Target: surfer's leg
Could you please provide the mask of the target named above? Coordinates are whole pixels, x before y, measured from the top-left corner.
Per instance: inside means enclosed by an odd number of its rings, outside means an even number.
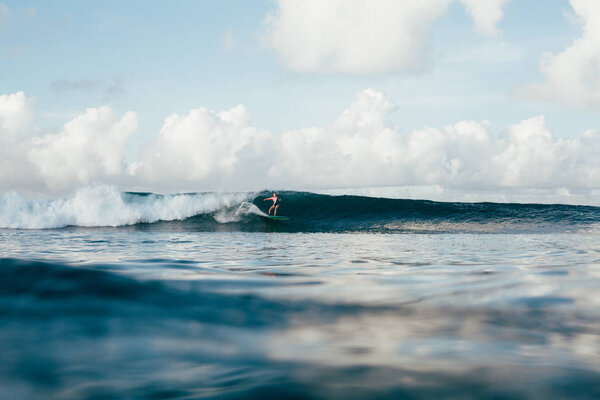
[[[274,216],[278,215],[277,214],[277,212],[279,205],[276,205],[275,208],[274,212]]]
[[[274,206],[271,206],[268,211],[268,215],[270,215],[271,211],[272,210]]]

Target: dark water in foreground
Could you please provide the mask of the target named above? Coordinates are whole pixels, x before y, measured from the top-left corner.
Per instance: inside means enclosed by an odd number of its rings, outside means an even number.
[[[211,216],[227,232],[203,231],[205,214],[186,220],[117,227],[44,229],[40,230],[0,229],[0,399],[119,399],[284,398],[288,399],[439,398],[600,398],[600,248],[594,208],[552,206],[539,216],[514,217],[515,207],[505,207],[505,214],[481,222],[461,216],[397,219],[389,224],[428,227],[416,233],[373,232],[372,227],[384,220],[362,216],[366,232],[356,229],[353,233],[301,232],[297,227],[270,225],[257,218],[252,222],[221,210]],[[226,210],[236,210],[240,203],[227,205]]]

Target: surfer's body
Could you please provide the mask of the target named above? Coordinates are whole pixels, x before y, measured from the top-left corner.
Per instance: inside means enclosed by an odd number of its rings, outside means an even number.
[[[277,211],[281,200],[280,199],[275,192],[274,194],[273,192],[273,196],[268,198],[264,199],[264,201],[271,200],[273,201],[273,203],[271,207],[270,207],[268,211],[268,215],[270,215],[271,211],[274,210],[273,215],[275,216],[277,215]]]

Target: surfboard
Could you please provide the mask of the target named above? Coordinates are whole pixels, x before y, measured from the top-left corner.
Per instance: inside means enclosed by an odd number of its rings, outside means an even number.
[[[273,216],[267,215],[262,217],[278,221],[288,221],[289,219],[289,217],[285,216]]]

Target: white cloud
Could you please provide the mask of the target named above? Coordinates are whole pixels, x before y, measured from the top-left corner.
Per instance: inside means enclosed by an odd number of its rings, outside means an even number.
[[[203,182],[213,187],[222,186],[231,187],[234,181],[239,184],[247,171],[240,167],[240,157],[245,154],[251,159],[259,152],[269,134],[248,126],[250,114],[242,105],[227,111],[216,112],[201,108],[193,110],[186,116],[171,115],[165,121],[157,140],[144,151],[141,161],[130,166],[132,174],[148,182],[159,184],[176,185],[182,182],[196,182]]]
[[[0,189],[46,189],[53,192],[70,190],[90,183],[121,184],[123,189],[142,188],[152,191],[258,190],[266,187],[312,190],[343,188],[403,187],[405,195],[442,199],[450,193],[453,200],[493,200],[488,194],[496,193],[495,199],[518,200],[513,195],[527,193],[526,201],[544,201],[544,195],[560,193],[562,201],[576,198],[578,202],[598,203],[591,193],[600,189],[600,131],[587,131],[578,138],[566,139],[556,138],[547,127],[543,115],[515,123],[499,135],[491,132],[489,122],[463,121],[441,128],[428,127],[410,132],[401,132],[387,120],[396,107],[384,94],[368,89],[359,94],[355,101],[329,125],[274,133],[251,126],[249,112],[242,105],[220,112],[197,108],[184,115],[173,115],[167,118],[158,136],[143,149],[139,161],[125,166],[122,154],[129,138],[137,128],[137,116],[130,111],[120,118],[107,106],[89,110],[65,124],[59,133],[40,136],[32,124],[33,102],[21,93],[0,97],[0,131],[3,142],[0,176]]]
[[[291,70],[299,72],[342,72],[362,74],[384,72],[394,70],[421,71],[428,62],[430,26],[435,19],[444,13],[451,0],[418,0],[407,1],[385,0],[309,0],[303,1],[277,0],[277,10],[266,18],[267,32],[266,43],[276,51],[282,63]]]
[[[22,92],[9,95],[0,95],[0,189],[10,188],[18,185],[20,181],[26,181],[31,174],[30,166],[21,162],[22,161],[30,143],[30,139],[33,134],[34,112],[34,100],[28,97]]]
[[[535,83],[522,88],[521,92],[524,96],[538,100],[570,104],[595,108],[600,107],[600,2],[596,0],[570,0],[570,3],[583,26],[583,32],[582,37],[577,39],[560,54],[544,53],[540,61],[540,69],[546,80],[542,83]]]
[[[500,33],[496,25],[503,18],[503,12],[502,8],[509,0],[461,0],[467,11],[474,21],[477,32],[480,34],[488,36],[498,36]]]
[[[103,178],[119,176],[123,168],[123,158],[125,146],[129,137],[137,128],[137,117],[135,113],[127,112],[119,121],[110,107],[105,106],[99,108],[89,109],[83,114],[68,122],[59,134],[49,134],[34,139],[32,147],[27,154],[28,160],[36,166],[45,184],[52,190],[64,190],[81,183],[86,183]]]
[[[11,95],[0,95],[0,131],[4,135],[9,135],[11,136],[20,135],[28,131],[33,122],[34,110],[34,101],[27,98],[24,92],[19,92]]]
[[[294,189],[313,189],[390,186],[435,187],[442,191],[448,190],[469,193],[496,191],[504,194],[526,190],[557,191],[581,191],[600,189],[600,144],[597,133],[589,132],[576,139],[556,139],[547,127],[543,115],[513,124],[501,135],[492,134],[488,122],[462,121],[442,129],[429,128],[403,133],[390,125],[387,119],[394,106],[382,93],[368,89],[359,95],[355,102],[327,127],[314,127],[275,134],[250,127],[247,111],[239,107],[222,114],[198,108],[186,116],[173,116],[168,118],[157,141],[149,147],[144,158],[131,169],[137,178],[162,187],[199,190],[227,189],[232,190],[283,187]]]
[[[123,154],[129,135],[137,129],[137,116],[129,111],[119,121],[109,106],[89,110],[66,123],[59,133],[42,135],[40,131],[34,124],[35,117],[34,100],[27,97],[22,91],[14,94],[0,96],[0,190],[51,191],[62,191],[71,189],[79,185],[99,181],[114,183],[123,178]]]
[[[266,45],[274,49],[283,65],[295,72],[339,72],[357,74],[370,74],[399,70],[411,72],[421,72],[428,66],[430,55],[430,33],[433,22],[446,12],[447,6],[454,0],[330,0],[326,1],[316,0],[297,1],[293,0],[276,0],[277,9],[266,16]],[[496,25],[503,15],[502,8],[508,0],[463,0],[464,5],[474,21],[478,32],[490,36],[499,35]]]

